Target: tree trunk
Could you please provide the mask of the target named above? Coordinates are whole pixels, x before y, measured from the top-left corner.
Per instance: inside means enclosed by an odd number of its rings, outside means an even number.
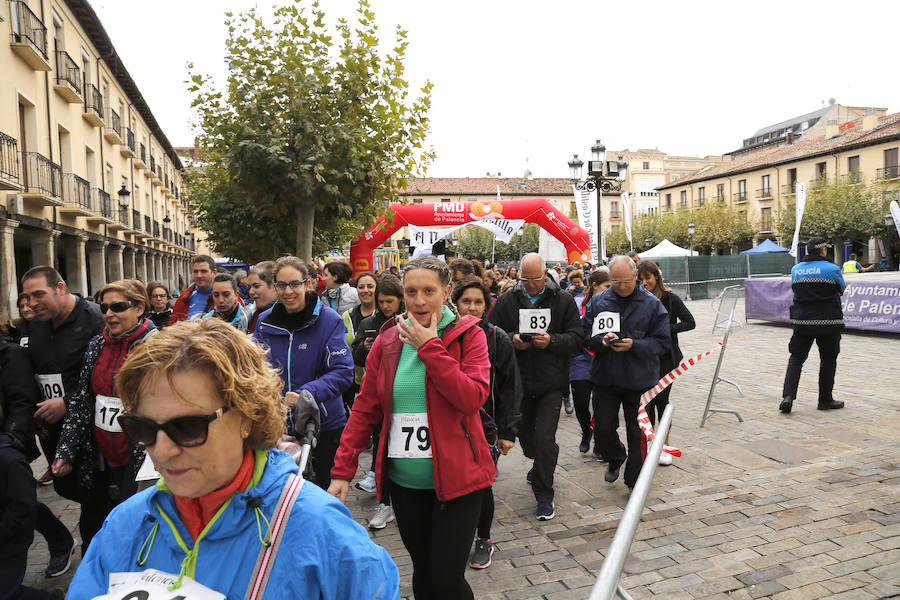
[[[309,265],[312,260],[312,248],[315,213],[315,205],[305,203],[298,206],[296,211],[297,219],[296,248],[296,253],[297,257],[303,260]]]

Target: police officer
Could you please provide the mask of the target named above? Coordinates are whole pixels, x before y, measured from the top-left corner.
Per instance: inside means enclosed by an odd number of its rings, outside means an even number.
[[[834,400],[832,394],[836,369],[836,361],[840,348],[841,331],[844,326],[840,296],[844,293],[845,286],[840,267],[826,258],[827,249],[831,247],[822,237],[813,237],[806,243],[807,255],[791,269],[792,288],[794,299],[790,309],[790,317],[793,328],[793,335],[789,343],[790,356],[784,381],[782,399],[779,408],[782,413],[790,413],[796,396],[802,368],[814,341],[818,346],[820,358],[818,404],[818,410],[840,409],[844,407],[844,402]]]
[[[508,332],[514,332],[513,341],[524,390],[521,409],[522,418],[519,435],[523,451],[527,457],[534,460],[533,468],[527,475],[537,502],[536,516],[538,520],[549,520],[555,516],[554,505],[553,477],[559,451],[555,438],[563,396],[567,393],[569,384],[569,356],[584,346],[584,340],[580,324],[579,311],[572,296],[563,290],[550,278],[544,260],[539,254],[529,253],[522,259],[519,283],[508,293],[501,295],[489,317],[490,322]]]

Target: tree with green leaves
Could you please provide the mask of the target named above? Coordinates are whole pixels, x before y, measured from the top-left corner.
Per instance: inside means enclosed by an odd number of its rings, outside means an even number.
[[[494,245],[494,260],[519,260],[521,246],[521,255],[538,251],[540,231],[540,227],[532,223],[526,223],[523,227],[523,236],[514,235],[509,244],[497,240]],[[492,241],[494,240],[494,234],[487,230],[476,226],[468,226],[460,231],[458,251],[460,255],[468,259],[480,259],[483,263],[491,260]]]
[[[275,9],[272,24],[267,24],[255,9],[238,14],[226,13],[228,36],[226,43],[227,81],[220,90],[211,77],[199,74],[189,65],[201,163],[186,182],[195,222],[208,233],[208,240],[216,252],[250,261],[269,258],[290,250],[307,261],[316,253],[341,246],[355,237],[393,202],[411,177],[423,176],[433,152],[422,148],[428,129],[431,83],[427,83],[413,99],[404,72],[407,32],[398,26],[393,49],[385,54],[379,48],[378,30],[368,0],[359,0],[355,23],[341,19],[330,29],[318,2],[295,1]]]
[[[867,241],[873,237],[883,237],[886,231],[884,216],[888,210],[888,203],[885,197],[882,185],[877,182],[868,185],[839,180],[820,181],[808,190],[805,209],[800,228],[800,239],[806,239],[813,236],[822,236],[839,247],[845,240]],[[796,198],[792,196],[780,203],[777,218],[777,226],[780,233],[788,237],[792,236],[796,225]]]

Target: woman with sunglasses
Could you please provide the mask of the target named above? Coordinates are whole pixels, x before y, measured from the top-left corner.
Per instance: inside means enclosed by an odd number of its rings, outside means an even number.
[[[217,318],[171,326],[137,349],[122,368],[116,381],[127,414],[119,420],[131,443],[146,448],[162,478],[156,487],[143,491],[111,513],[81,564],[69,588],[69,598],[92,598],[112,592],[113,598],[177,597],[210,600],[235,598],[398,598],[398,571],[385,550],[373,544],[345,508],[314,485],[304,484],[290,455],[272,449],[284,429],[280,377],[267,363],[262,349],[243,334]]]
[[[147,286],[147,290],[150,302],[150,310],[147,316],[154,324],[156,328],[160,330],[168,326],[172,311],[169,303],[170,297],[168,288],[160,282],[152,282]]]
[[[379,490],[388,487],[401,537],[413,563],[412,585],[415,598],[473,599],[473,594],[464,576],[485,490],[495,479],[495,469],[482,428],[480,410],[489,395],[490,369],[485,336],[474,316],[459,317],[447,303],[450,295],[450,268],[432,255],[411,260],[404,266],[403,285],[407,313],[387,322],[376,339],[366,363],[366,371],[336,458],[329,491],[344,502],[357,469],[359,455],[366,449],[377,424],[383,424],[375,472]]]
[[[75,470],[81,511],[79,525],[84,552],[111,510],[136,492],[135,476],[144,458],[144,450],[129,443],[117,419],[124,409],[114,385],[115,377],[129,354],[143,341],[158,331],[153,323],[146,317],[150,304],[145,287],[138,280],[121,280],[105,285],[97,294],[105,328],[88,343],[77,389],[66,412],[52,470],[55,476],[62,477]]]
[[[311,454],[315,475],[311,481],[325,489],[329,486],[331,468],[347,417],[343,402],[342,393],[353,384],[354,366],[345,337],[345,325],[340,316],[316,297],[314,284],[310,278],[308,267],[302,260],[292,256],[283,256],[276,261],[274,286],[279,296],[279,302],[260,316],[254,337],[268,352],[269,361],[282,375],[284,393],[307,391],[312,394],[320,409],[321,426],[316,445]],[[294,436],[293,407],[287,422],[287,435]]]

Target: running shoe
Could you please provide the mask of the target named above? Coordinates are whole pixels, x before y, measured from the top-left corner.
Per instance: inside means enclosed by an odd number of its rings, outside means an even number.
[[[555,518],[554,504],[551,502],[538,502],[536,513],[536,517],[538,520],[545,521]]]
[[[373,471],[369,471],[365,477],[357,482],[356,482],[355,486],[356,488],[368,493],[372,493],[376,492],[376,487],[375,474]]]
[[[533,485],[533,468],[527,472],[526,477],[526,481],[529,485]]]
[[[38,482],[41,486],[45,486],[53,484],[53,479],[51,470],[48,468],[38,480]]]
[[[369,528],[372,529],[379,530],[385,528],[388,523],[394,521],[395,518],[392,506],[380,503],[375,512],[375,514],[369,523]]]
[[[572,397],[569,395],[564,398],[564,404],[565,414],[569,415],[573,414],[574,410],[574,405]]]
[[[667,452],[661,452],[659,459],[658,464],[662,466],[668,466],[672,465],[673,461],[672,455]]]
[[[57,553],[51,553],[49,563],[44,572],[46,577],[57,577],[62,575],[68,571],[72,563],[72,559],[79,544],[78,540],[73,539],[72,545],[70,549]]]
[[[476,569],[484,569],[490,566],[492,562],[492,556],[494,552],[494,546],[492,540],[485,540],[478,537],[475,541],[475,547],[469,563],[469,567]]]

